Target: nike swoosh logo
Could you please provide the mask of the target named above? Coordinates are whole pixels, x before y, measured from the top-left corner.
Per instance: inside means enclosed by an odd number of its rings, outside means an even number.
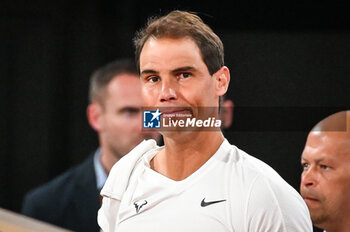
[[[206,203],[205,198],[203,198],[203,200],[201,202],[201,207],[204,207],[214,204],[226,201],[226,200],[211,201],[207,202]]]

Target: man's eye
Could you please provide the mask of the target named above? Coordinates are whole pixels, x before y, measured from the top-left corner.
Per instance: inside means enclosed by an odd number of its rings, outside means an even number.
[[[302,163],[302,168],[305,169],[309,167],[311,165],[308,163]]]
[[[181,73],[179,76],[180,78],[185,79],[190,77],[191,75],[191,73]]]
[[[147,81],[150,82],[155,82],[159,81],[159,77],[155,76],[151,76],[147,78]]]
[[[140,109],[136,108],[126,108],[122,110],[121,113],[128,116],[137,115],[140,111]]]
[[[325,165],[320,165],[320,168],[324,170],[328,170],[329,168],[329,166]]]

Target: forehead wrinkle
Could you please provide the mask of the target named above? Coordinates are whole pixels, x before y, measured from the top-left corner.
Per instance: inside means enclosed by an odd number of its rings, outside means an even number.
[[[157,74],[158,72],[154,70],[150,69],[146,69],[141,71],[141,75],[144,74]]]
[[[164,38],[156,39],[153,38],[147,41],[141,53],[141,57],[140,62],[142,68],[148,68],[153,69],[156,67],[163,66],[167,70],[171,70],[177,67],[186,66],[195,66],[193,60],[199,59],[204,65],[199,49],[193,41],[187,38],[175,39]],[[176,52],[168,52],[169,49],[172,49]],[[157,50],[157,53],[154,52],[154,49]],[[156,69],[154,71],[162,71]],[[197,47],[194,48],[193,45]],[[194,49],[197,51],[192,51]]]
[[[320,149],[314,148],[307,146],[306,146],[302,154],[301,159],[304,160],[312,161],[323,160],[325,159],[325,155]]]
[[[301,161],[305,161],[314,163],[318,164],[322,162],[330,162],[335,163],[333,162],[339,160],[331,156],[328,156],[324,154],[320,154],[320,156],[314,157],[305,157],[304,154],[301,158]]]
[[[330,162],[334,164],[343,165],[350,165],[350,153],[349,149],[342,149],[338,146],[334,148],[329,148],[330,144],[326,144],[328,145],[322,144],[318,147],[314,147],[306,146],[302,154],[301,159],[302,160],[306,160],[309,162],[314,162],[318,164],[319,163],[324,161],[325,162]]]

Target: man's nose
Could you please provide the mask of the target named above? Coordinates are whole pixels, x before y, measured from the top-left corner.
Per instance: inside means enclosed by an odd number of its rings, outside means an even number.
[[[304,170],[301,176],[301,185],[303,185],[305,187],[312,187],[316,185],[317,183],[317,178],[316,171],[314,167],[311,167],[306,170]]]
[[[160,99],[161,102],[165,102],[177,100],[177,94],[176,87],[176,83],[173,83],[169,80],[163,80],[161,88],[161,92]]]

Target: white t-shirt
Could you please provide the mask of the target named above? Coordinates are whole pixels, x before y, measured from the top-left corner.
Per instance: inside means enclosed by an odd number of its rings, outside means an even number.
[[[137,231],[148,232],[232,232],[259,231],[264,232],[271,231],[312,232],[312,226],[308,209],[301,196],[268,165],[230,144],[226,139],[214,155],[198,170],[182,181],[175,181],[160,174],[151,169],[149,164],[151,159],[157,154],[160,148],[156,146],[144,150],[137,148],[141,156],[134,151],[127,155],[114,166],[101,193],[104,197],[103,204],[99,211],[98,222],[104,232],[133,232]],[[124,182],[118,188],[118,180]]]

